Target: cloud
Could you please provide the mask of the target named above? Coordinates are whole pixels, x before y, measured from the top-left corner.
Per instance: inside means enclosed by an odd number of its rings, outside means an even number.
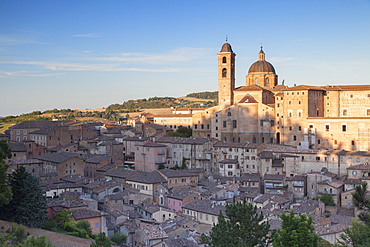
[[[189,63],[193,61],[201,60],[200,58],[210,55],[208,49],[198,48],[188,48],[184,47],[173,50],[168,53],[159,54],[145,53],[124,53],[103,55],[100,57],[94,57],[88,56],[69,58],[70,61],[78,59],[83,60],[75,63],[50,61],[0,61],[0,64],[30,65],[53,71],[91,71],[114,72],[122,71],[145,72],[154,72],[169,73],[185,71],[190,71],[182,65],[182,68],[177,68],[176,64],[184,62]],[[89,54],[89,51],[84,51],[85,54]],[[191,70],[197,70],[197,68]]]
[[[59,75],[62,73],[43,73],[32,71],[0,71],[0,78],[4,78],[21,76],[26,77],[46,77]]]
[[[191,61],[207,55],[208,53],[208,49],[200,48],[191,48],[183,47],[174,50],[168,53],[159,54],[135,53],[126,53],[112,54],[109,56],[90,58],[96,60],[118,62],[132,62],[143,63],[158,64],[180,62],[186,62]]]
[[[152,69],[144,68],[137,68],[133,67],[129,68],[124,68],[120,67],[116,64],[87,64],[67,63],[63,63],[44,61],[16,61],[14,62],[0,62],[0,64],[10,64],[25,65],[29,65],[40,66],[46,69],[56,71],[101,71],[105,72],[124,71],[129,71],[152,72],[178,72],[184,70],[169,68]],[[7,73],[12,73],[11,71]]]
[[[45,44],[45,43],[33,40],[27,39],[19,39],[13,38],[2,36],[0,36],[0,45],[12,45],[25,44],[29,43],[40,44]]]
[[[89,33],[85,34],[76,34],[71,36],[78,37],[84,37],[91,38],[98,37],[102,37],[102,34],[100,33]]]

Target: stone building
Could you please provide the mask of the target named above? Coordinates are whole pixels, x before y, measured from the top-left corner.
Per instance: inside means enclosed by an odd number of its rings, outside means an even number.
[[[301,85],[290,87],[278,82],[278,76],[273,65],[266,60],[265,53],[262,48],[258,54],[258,60],[250,66],[246,78],[245,85],[236,86],[235,75],[236,68],[235,59],[236,55],[229,43],[225,43],[217,55],[218,67],[218,95],[219,105],[192,113],[192,121],[193,137],[215,138],[221,141],[242,143],[281,144],[289,145],[302,149],[332,149],[358,151],[370,151],[370,85],[327,85],[323,86]],[[171,121],[162,115],[155,124],[166,125]]]

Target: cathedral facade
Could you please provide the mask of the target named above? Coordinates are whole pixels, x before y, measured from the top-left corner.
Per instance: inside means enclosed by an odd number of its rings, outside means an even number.
[[[258,60],[250,66],[246,77],[245,86],[235,87],[235,55],[229,43],[224,43],[218,55],[218,95],[219,105],[194,114],[192,116],[193,137],[215,138],[221,141],[232,142],[271,144],[281,144],[293,146],[302,149],[333,149],[361,151],[370,151],[370,85],[334,85],[318,86],[302,85],[291,87],[278,84],[278,76],[272,64],[266,61],[264,52],[262,48],[258,54]]]

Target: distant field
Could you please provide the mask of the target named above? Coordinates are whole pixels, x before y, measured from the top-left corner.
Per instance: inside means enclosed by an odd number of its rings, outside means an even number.
[[[3,134],[4,134],[4,133],[7,129],[13,125],[15,124],[13,123],[7,123],[3,124],[0,124],[0,133]]]
[[[186,100],[190,101],[205,102],[211,101],[213,102],[216,100],[212,99],[201,99],[193,97],[190,97],[184,96],[182,97],[178,97],[178,99]]]
[[[106,110],[105,108],[98,108],[96,109],[91,109],[77,110],[75,111],[86,112],[92,112],[97,111],[98,112],[102,112]]]

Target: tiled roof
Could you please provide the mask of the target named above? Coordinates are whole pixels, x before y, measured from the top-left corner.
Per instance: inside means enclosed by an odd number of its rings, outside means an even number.
[[[158,225],[149,225],[145,226],[142,226],[141,228],[150,240],[153,239],[163,239],[168,238],[168,236],[165,231],[163,231],[162,227]]]
[[[192,114],[182,114],[176,113],[178,114],[167,114],[155,115],[154,118],[159,118],[163,117],[170,118],[180,118],[187,117],[191,118],[192,116]]]
[[[234,91],[264,91],[265,89],[259,86],[255,85],[251,85],[247,86],[242,86],[235,89]]]
[[[289,87],[291,88],[282,89],[282,91],[293,91],[310,90],[314,90],[325,91],[325,89],[321,87],[314,86],[298,85],[299,86]]]
[[[281,174],[282,175],[278,174],[265,174],[264,176],[264,180],[274,180],[283,181],[285,179],[285,175]]]
[[[105,172],[115,167],[115,165],[113,164],[108,164],[100,168],[97,168],[96,171],[103,172]]]
[[[30,132],[30,134],[45,135],[59,128],[61,126],[54,126],[52,127],[46,127],[41,129],[35,130]]]
[[[111,157],[110,156],[106,156],[97,155],[93,156],[85,160],[86,163],[91,163],[98,164],[102,161],[109,159],[111,159]]]
[[[322,236],[332,234],[336,234],[343,233],[344,228],[348,226],[345,224],[340,223],[340,224],[327,225],[323,226],[316,226],[315,228],[315,232],[320,236]]]
[[[174,239],[168,239],[164,240],[166,246],[171,247],[198,247],[198,244],[196,242],[189,240],[185,238],[178,238]]]
[[[263,203],[268,200],[270,199],[275,195],[273,194],[261,194],[261,195],[255,198],[254,201],[256,203]]]
[[[347,168],[349,170],[358,170],[369,171],[370,169],[370,164],[366,162],[366,163],[361,164],[357,165],[354,165]]]
[[[148,184],[163,183],[167,183],[167,180],[157,171],[148,172],[140,171],[125,179],[128,181],[130,181]]]
[[[197,174],[191,172],[187,170],[180,170],[166,169],[162,169],[164,170],[159,170],[159,173],[163,174],[164,176],[168,178],[181,177],[197,177]]]
[[[121,140],[126,141],[139,141],[143,142],[149,140],[149,137],[139,137],[133,136],[135,137],[126,137]]]
[[[106,176],[116,177],[126,179],[128,177],[133,175],[134,174],[138,173],[138,171],[130,170],[129,170],[123,167],[119,167],[113,171],[107,173]]]
[[[62,178],[63,181],[72,182],[72,183],[81,182],[85,179],[85,177],[79,174],[80,175],[68,175]]]
[[[193,190],[187,187],[183,187],[185,188],[182,188],[172,192],[170,195],[168,195],[169,198],[173,198],[176,199],[181,200],[192,194],[193,194],[197,193]]]
[[[13,141],[9,141],[8,144],[8,145],[12,152],[26,152],[26,147],[24,143],[20,142]]]
[[[292,177],[286,177],[286,180],[289,181],[305,181],[306,179],[307,178],[303,175],[296,175]]]
[[[187,144],[202,145],[207,142],[208,142],[208,139],[204,138],[192,138],[174,137],[164,137],[157,139],[157,142],[160,143],[164,143],[181,144]]]
[[[273,157],[273,153],[270,151],[263,151],[261,152],[257,155],[261,157],[259,158],[268,159],[272,159]]]
[[[143,143],[138,143],[134,146],[152,147],[167,147],[166,145],[152,142],[153,141],[147,141]]]
[[[203,200],[197,199],[190,202],[183,206],[184,209],[187,209],[199,212],[215,215],[219,215],[220,211],[220,209],[224,216],[225,214],[225,208],[224,206],[216,205],[215,204],[213,201],[207,199]]]
[[[353,91],[366,90],[370,90],[370,85],[328,85],[322,88],[326,89],[324,90],[331,91],[337,91],[335,90],[342,91]]]
[[[58,146],[53,147],[46,149],[49,151],[51,151],[56,152],[66,148],[71,147],[76,145],[77,148],[78,146],[78,144],[74,143],[67,143],[69,144]]]
[[[35,158],[37,159],[45,161],[47,161],[55,163],[61,163],[75,157],[76,157],[80,156],[76,153],[63,152],[59,153],[51,154],[47,153],[43,154]]]
[[[261,178],[260,173],[246,173],[242,174],[242,175],[240,179],[241,182],[260,182]]]
[[[59,126],[63,124],[74,123],[70,121],[25,121],[14,125],[9,128],[12,129],[37,129],[55,126]]]
[[[216,142],[213,146],[214,147],[218,147],[235,148],[243,148],[247,147],[248,144],[246,143],[240,143],[232,142],[228,142],[218,141],[220,142]]]
[[[361,184],[361,180],[360,179],[356,179],[351,178],[347,179],[344,181],[344,184],[353,184],[360,185]]]
[[[312,212],[321,205],[324,204],[320,201],[312,200],[306,200],[295,206],[294,207],[294,212],[297,213],[305,213],[307,214]]]
[[[88,208],[84,208],[84,209],[73,210],[72,213],[73,218],[76,220],[85,219],[90,218],[99,217],[103,215],[105,215],[106,214],[100,211]]]
[[[79,201],[71,200],[59,200],[57,201],[49,201],[48,203],[48,207],[56,207],[69,208],[84,207],[87,205],[84,203]]]
[[[13,160],[10,162],[6,164],[8,164],[12,165],[13,164],[19,165],[26,164],[42,164],[43,162],[37,159],[28,159],[24,160]]]

